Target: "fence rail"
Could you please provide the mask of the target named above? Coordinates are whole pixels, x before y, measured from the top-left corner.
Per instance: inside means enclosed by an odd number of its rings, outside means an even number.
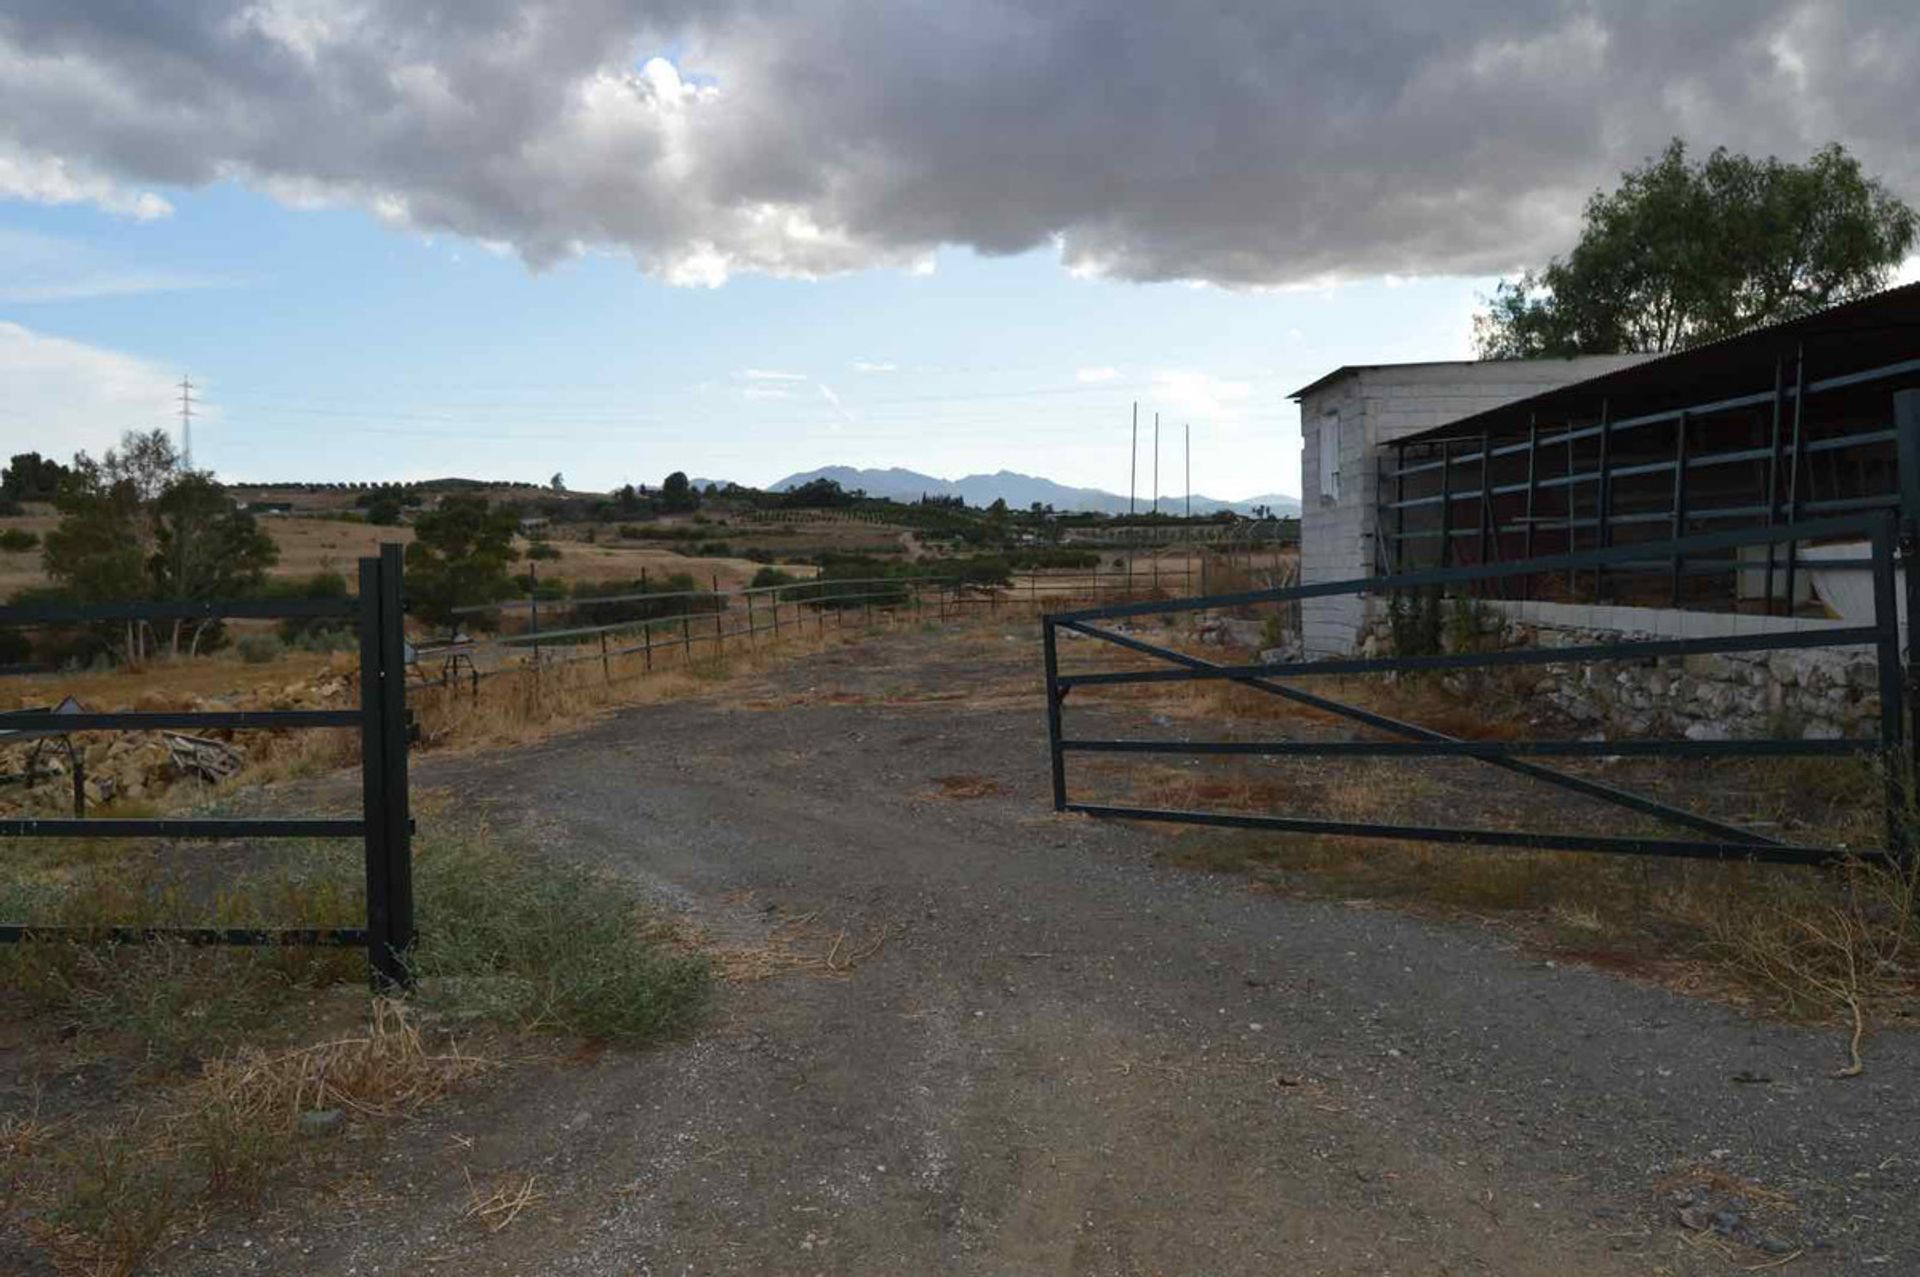
[[[1043,651],[1054,808],[1058,811],[1189,824],[1462,844],[1816,864],[1852,855],[1883,859],[1911,854],[1901,811],[1913,781],[1912,743],[1920,734],[1907,693],[1896,555],[1912,556],[1916,542],[1913,519],[1884,512],[1692,536],[1656,545],[1582,551],[1502,564],[1444,568],[1231,594],[1096,607],[1044,616]],[[1257,603],[1281,603],[1328,596],[1460,586],[1545,572],[1604,568],[1633,555],[1686,555],[1836,536],[1862,536],[1870,547],[1874,613],[1872,623],[1810,632],[1783,632],[1554,648],[1232,665],[1213,662],[1095,624],[1101,622]],[[1877,736],[1863,739],[1603,740],[1467,741],[1304,690],[1295,682],[1315,676],[1472,669],[1656,658],[1696,654],[1862,646],[1873,648],[1880,705]],[[1708,836],[1688,839],[1330,820],[1289,814],[1255,814],[1162,809],[1069,800],[1067,760],[1074,753],[1201,756],[1468,757]],[[1794,844],[1589,778],[1549,769],[1527,758],[1608,756],[1714,758],[1875,754],[1887,760],[1887,848],[1866,850]],[[1332,714],[1402,739],[1329,742],[1115,739],[1069,736],[1064,728],[1063,704],[1075,687],[1135,685],[1224,679]],[[1057,634],[1063,630],[1169,663],[1170,669],[1061,673]],[[1920,572],[1908,571],[1903,582],[1908,615],[1920,617]]]
[[[335,617],[355,620],[360,646],[360,704],[351,710],[237,711],[27,712],[0,714],[0,742],[80,731],[135,731],[170,727],[212,729],[360,729],[362,809],[358,817],[88,819],[81,817],[0,819],[0,837],[118,839],[358,838],[364,845],[367,920],[364,927],[60,926],[0,920],[0,943],[83,938],[110,943],[175,942],[222,945],[364,945],[376,984],[395,988],[409,983],[406,955],[414,940],[408,774],[409,719],[405,704],[405,653],[400,546],[383,544],[380,555],[359,560],[358,598],[26,605],[0,607],[0,626],[30,627],[82,623]]]

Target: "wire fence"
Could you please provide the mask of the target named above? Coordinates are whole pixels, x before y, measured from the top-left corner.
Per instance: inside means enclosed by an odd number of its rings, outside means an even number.
[[[1195,554],[1079,569],[1033,569],[993,582],[949,576],[822,578],[764,586],[515,599],[454,609],[458,618],[483,618],[494,634],[463,634],[415,646],[410,671],[414,686],[438,686],[477,695],[489,680],[597,663],[606,683],[617,683],[794,638],[821,638],[853,628],[1003,615],[1031,618],[1061,606],[1156,599],[1191,593],[1209,581],[1244,582],[1247,562]],[[570,618],[626,610],[635,613],[599,623],[570,624]],[[1289,579],[1293,560],[1282,556],[1275,561],[1276,580]]]

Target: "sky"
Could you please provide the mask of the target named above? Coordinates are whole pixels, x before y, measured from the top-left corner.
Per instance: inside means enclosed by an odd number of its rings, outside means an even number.
[[[193,379],[195,464],[231,479],[565,478],[576,489],[656,482],[670,470],[761,485],[815,465],[905,466],[944,477],[1006,468],[1124,492],[1132,404],[1142,411],[1141,490],[1149,488],[1152,414],[1162,419],[1162,491],[1180,493],[1182,428],[1192,426],[1194,490],[1225,499],[1299,490],[1299,430],[1288,393],[1339,364],[1470,357],[1472,313],[1497,278],[1571,247],[1585,198],[1672,137],[1795,159],[1838,139],[1908,199],[1920,197],[1920,161],[1908,101],[1920,35],[1904,4],[1872,0],[1703,0],[1677,7],[1624,0],[1216,3],[966,0],[774,4],[764,0],[268,0],[131,7],[97,0],[14,0],[0,12],[0,452],[102,450],[124,430],[178,425],[178,381]]]

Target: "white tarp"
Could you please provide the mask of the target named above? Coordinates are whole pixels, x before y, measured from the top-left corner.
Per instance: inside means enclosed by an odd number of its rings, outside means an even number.
[[[1797,558],[1807,565],[1807,574],[1814,592],[1841,620],[1855,624],[1871,624],[1875,621],[1872,576],[1871,572],[1862,568],[1820,568],[1821,561],[1870,558],[1871,548],[1867,541],[1799,547]],[[1896,569],[1896,599],[1902,626],[1906,621],[1904,582],[1901,571]]]

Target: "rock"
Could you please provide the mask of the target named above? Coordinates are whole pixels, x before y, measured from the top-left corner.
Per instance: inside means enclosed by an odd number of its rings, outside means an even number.
[[[308,1110],[300,1114],[297,1121],[298,1132],[303,1136],[320,1137],[335,1134],[344,1128],[346,1120],[345,1112],[339,1109]]]
[[[1682,1207],[1677,1213],[1679,1222],[1684,1227],[1693,1231],[1704,1231],[1709,1228],[1712,1218],[1706,1207],[1697,1203]]]
[[[1760,1233],[1753,1243],[1765,1253],[1772,1255],[1784,1255],[1793,1251],[1797,1248],[1789,1241],[1771,1232]]]
[[[1700,720],[1689,725],[1683,734],[1687,739],[1698,741],[1724,741],[1731,737],[1726,723],[1712,720]]]

